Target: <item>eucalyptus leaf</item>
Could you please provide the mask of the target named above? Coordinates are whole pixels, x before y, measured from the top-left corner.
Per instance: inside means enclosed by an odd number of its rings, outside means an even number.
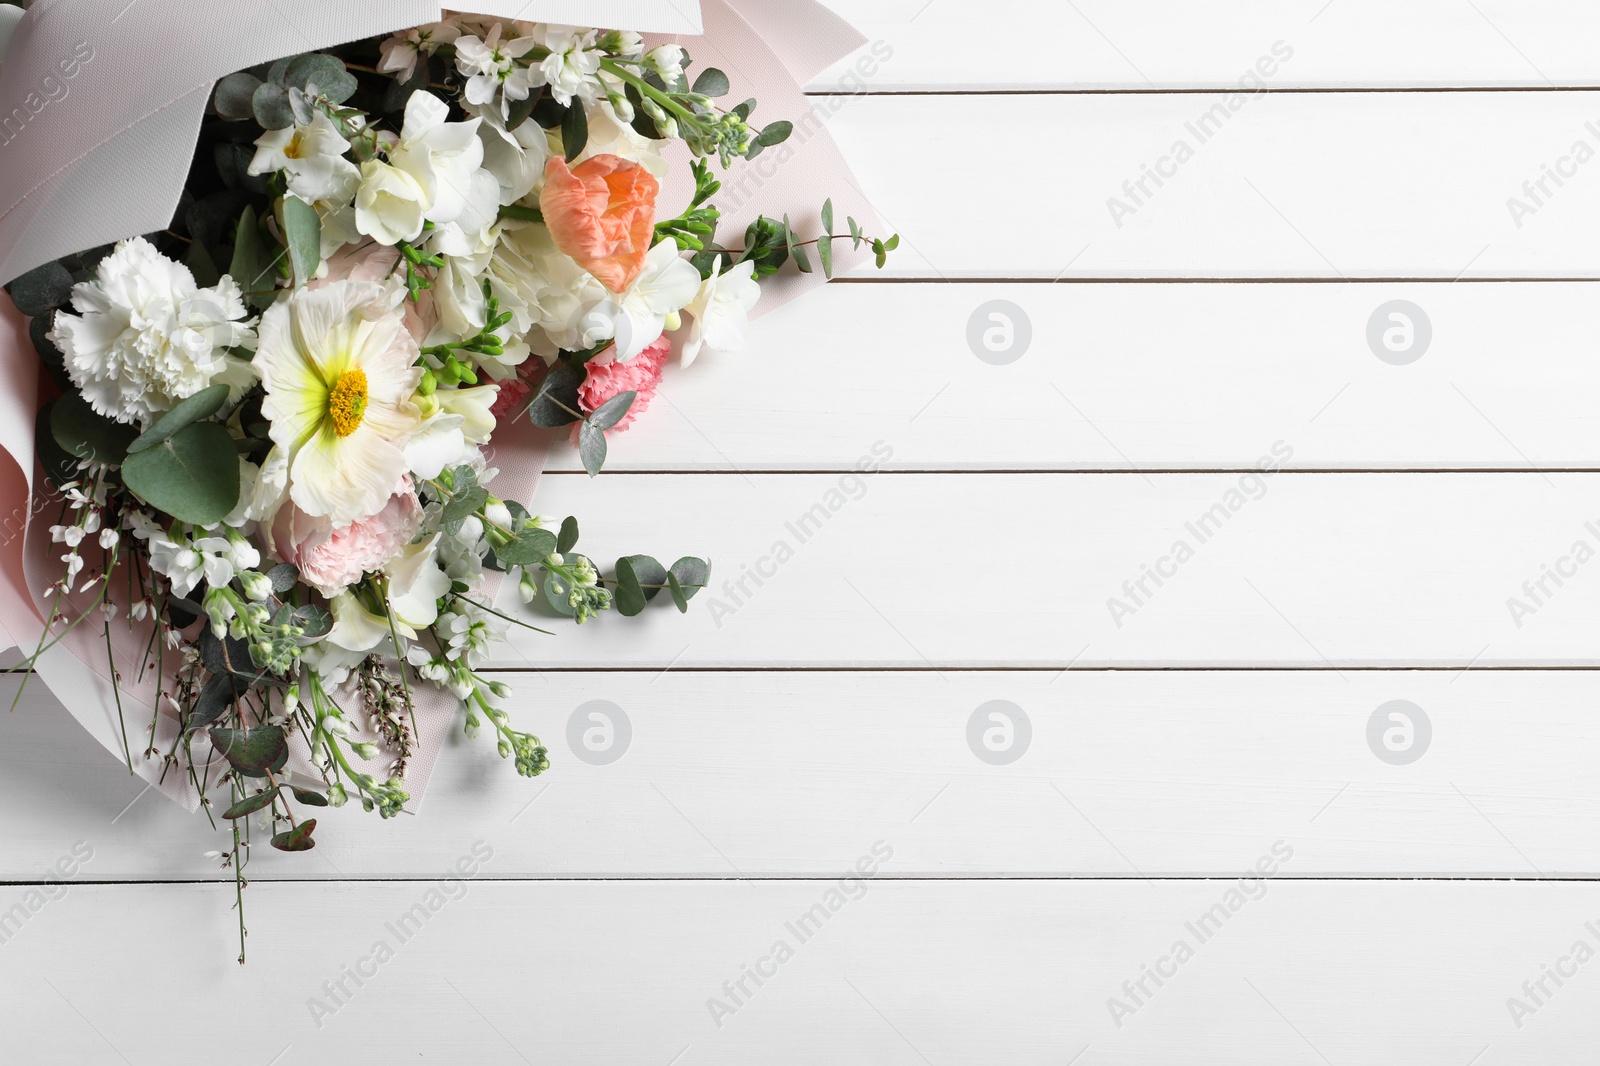
[[[578,446],[581,460],[586,471],[593,478],[601,472],[607,456],[608,447],[604,432],[591,421],[585,421],[579,428]]]
[[[817,241],[817,252],[825,277],[830,280],[833,278],[833,270],[832,239],[831,235],[824,233]]]
[[[41,316],[54,309],[67,306],[71,300],[74,283],[71,273],[59,262],[51,262],[36,268],[15,279],[10,286],[10,292],[13,302],[22,314],[31,317]]]
[[[301,640],[314,640],[326,636],[333,628],[333,618],[327,609],[315,604],[308,604],[297,607],[293,614],[293,622],[303,630]]]
[[[228,121],[244,121],[254,117],[254,94],[263,83],[261,79],[248,72],[238,72],[224,77],[217,84],[213,103],[219,115]]]
[[[530,566],[537,565],[556,551],[557,537],[549,531],[535,527],[529,527],[519,532],[508,544],[495,549],[497,560],[505,566]]]
[[[317,819],[305,819],[292,829],[274,835],[271,840],[271,844],[275,849],[288,852],[308,851],[315,847],[315,841],[312,836],[317,824]]]
[[[53,402],[42,407],[36,419],[35,440],[37,459],[49,481],[58,486],[76,478],[78,471],[78,460],[60,446],[51,429]]]
[[[619,559],[616,567],[618,584],[617,600],[619,611],[628,616],[638,614],[646,604],[657,596],[665,585],[668,572],[656,559],[645,555],[636,555]],[[627,594],[628,606],[624,606],[625,598],[624,589],[631,583],[632,591]],[[638,592],[638,600],[632,599],[632,592]]]
[[[197,729],[213,722],[222,716],[248,688],[233,677],[225,674],[216,674],[204,685],[189,715],[188,724],[189,729]]]
[[[221,520],[237,506],[241,492],[240,468],[237,450],[227,429],[217,423],[203,422],[190,424],[160,444],[128,458],[121,468],[125,486],[143,502],[184,522],[209,526]]]
[[[298,581],[298,572],[294,564],[280,563],[266,571],[265,575],[271,583],[274,593],[282,594],[292,589]]]
[[[284,730],[276,726],[261,726],[253,728],[239,729],[211,727],[210,739],[219,752],[238,770],[259,773],[270,769],[287,757],[288,747]]]
[[[68,453],[79,458],[114,466],[122,463],[138,432],[134,427],[114,422],[94,411],[78,392],[67,392],[54,402],[51,417],[51,429],[56,442]]]
[[[269,308],[276,299],[276,264],[282,253],[275,251],[269,252],[261,238],[255,207],[246,207],[237,225],[232,263],[228,272],[243,290],[246,301],[258,310]]]
[[[693,83],[692,89],[693,93],[713,98],[724,96],[730,91],[731,87],[728,77],[723,71],[714,67],[708,67],[701,71]]]
[[[566,160],[569,164],[579,156],[587,145],[589,134],[586,111],[581,101],[574,100],[563,119],[561,127],[562,133],[562,143]]]
[[[711,569],[709,562],[695,557],[684,557],[673,563],[670,569],[670,576],[679,586],[686,601],[691,599],[704,587],[709,583]]]
[[[686,594],[677,576],[669,571],[667,579],[668,589],[675,605],[681,613],[688,613],[688,602]]]
[[[290,102],[287,90],[280,84],[270,82],[260,85],[253,94],[252,109],[256,122],[265,130],[275,130],[291,128],[295,123],[295,118]]]
[[[831,233],[834,226],[834,210],[831,198],[826,200],[820,212],[820,216],[824,232]]]
[[[284,229],[296,286],[303,286],[313,279],[321,265],[321,220],[314,206],[294,195],[287,195],[283,201],[283,213]]]
[[[63,392],[71,391],[74,387],[66,370],[64,356],[56,345],[47,336],[53,329],[55,316],[47,314],[30,319],[29,325],[30,338],[41,362],[58,388]]]
[[[309,93],[314,89],[317,94],[325,96],[336,104],[345,102],[357,91],[358,84],[354,76],[349,73],[344,63],[336,57],[320,53],[300,55],[291,61],[285,71],[284,80],[286,85]]]
[[[136,454],[156,445],[169,438],[188,425],[209,418],[219,410],[227,400],[230,388],[225,384],[217,384],[206,388],[182,401],[170,411],[161,416],[153,425],[128,446],[127,454]]]
[[[327,797],[318,792],[291,786],[292,793],[297,801],[308,806],[323,807],[330,806]]]
[[[579,525],[576,517],[570,516],[563,520],[558,538],[557,551],[564,554],[572,550],[579,541]]]
[[[239,801],[228,808],[221,817],[231,820],[246,816],[270,806],[277,797],[278,789],[274,787]]]
[[[787,120],[779,120],[763,128],[756,140],[765,147],[773,147],[782,143],[789,139],[793,132],[793,123]]]
[[[190,242],[184,257],[184,262],[199,287],[208,288],[215,286],[220,279],[221,273],[207,247],[198,241]]]
[[[535,426],[543,428],[555,428],[571,424],[580,418],[572,413],[580,409],[578,390],[585,377],[585,372],[562,360],[556,362],[547,373],[528,409],[528,416]]]
[[[622,420],[637,397],[637,391],[627,391],[619,394],[608,400],[590,414],[588,421],[601,430],[609,430]]]
[[[462,466],[452,471],[453,479],[450,501],[445,504],[441,517],[441,524],[459,529],[461,523],[484,506],[488,498],[488,492],[478,484],[476,473],[469,467]]]

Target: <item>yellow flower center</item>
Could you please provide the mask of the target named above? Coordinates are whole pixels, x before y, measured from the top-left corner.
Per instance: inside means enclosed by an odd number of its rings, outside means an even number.
[[[302,159],[305,148],[305,143],[302,130],[297,130],[284,150],[285,157],[291,159]]]
[[[357,367],[342,372],[330,393],[328,404],[328,415],[339,438],[349,437],[361,425],[368,402],[368,384],[365,372]]]

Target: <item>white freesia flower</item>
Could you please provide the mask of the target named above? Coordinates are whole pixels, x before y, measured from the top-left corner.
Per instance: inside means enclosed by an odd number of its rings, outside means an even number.
[[[427,243],[429,251],[460,258],[480,258],[485,265],[498,237],[500,197],[500,187],[495,177],[488,170],[478,169],[470,175],[463,209],[455,218],[436,227]]]
[[[452,222],[466,210],[471,194],[473,176],[482,165],[485,149],[477,134],[481,120],[476,118],[465,122],[448,122],[449,108],[443,101],[426,91],[416,91],[408,99],[400,140],[387,150],[389,164],[412,177],[428,196],[424,212],[426,219],[437,224]]]
[[[682,256],[675,241],[669,238],[652,248],[646,257],[643,270],[628,291],[620,297],[601,303],[590,316],[611,320],[616,346],[616,360],[624,362],[630,361],[662,335],[669,316],[681,310],[695,298],[701,286],[699,271]]]
[[[672,87],[683,77],[686,54],[683,48],[676,44],[665,44],[649,51],[646,55],[646,60],[660,76],[667,86]]]
[[[289,465],[289,496],[304,513],[339,525],[375,514],[386,504],[407,471],[404,447],[422,419],[412,399],[421,380],[417,343],[405,327],[400,303],[405,290],[369,282],[341,281],[316,290],[301,290],[266,313],[256,362],[267,390],[262,411],[271,424],[271,438]]]
[[[681,348],[683,366],[690,366],[704,346],[717,351],[736,351],[743,348],[749,315],[761,297],[760,285],[754,278],[755,263],[748,260],[724,272],[725,257],[718,257],[714,272],[702,285],[698,294],[685,310],[693,317],[693,324]]]
[[[409,174],[380,160],[371,160],[361,166],[361,184],[356,200],[356,226],[359,232],[390,246],[415,240],[422,234],[429,200],[428,192]]]
[[[558,25],[544,25],[536,28],[533,35],[539,44],[548,49],[549,55],[539,63],[537,81],[548,86],[552,97],[564,107],[570,107],[575,97],[589,104],[605,95],[605,88],[597,77],[601,67],[602,54],[594,49],[596,34],[594,30]]]
[[[616,112],[613,102],[606,100],[589,109],[589,138],[577,162],[583,162],[598,155],[609,154],[638,163],[658,179],[666,177],[670,168],[660,146],[669,142],[652,140],[640,134]]]
[[[431,398],[439,405],[411,438],[406,449],[406,458],[412,474],[423,480],[436,479],[443,470],[469,463],[478,446],[489,441],[497,424],[491,410],[500,389],[495,384],[472,388],[438,389]]]
[[[287,190],[306,202],[348,202],[353,195],[359,179],[359,172],[355,164],[345,157],[350,145],[326,113],[317,111],[308,125],[268,131],[256,141],[257,151],[248,169],[249,175],[261,175],[282,171],[288,176]]]
[[[462,33],[451,22],[440,22],[396,33],[380,45],[381,59],[377,69],[382,73],[390,74],[403,83],[411,81],[422,57],[432,55],[442,46],[455,43]]]
[[[534,68],[518,64],[517,60],[526,55],[537,43],[533,37],[523,37],[501,42],[503,26],[497,22],[485,39],[469,35],[460,37],[456,43],[458,71],[469,78],[465,91],[465,99],[473,105],[488,105],[501,98],[502,114],[509,116],[509,103],[526,99],[539,83]]]
[[[437,602],[451,588],[451,580],[439,566],[436,550],[440,535],[436,534],[427,540],[409,546],[383,568],[387,581],[387,614],[374,613],[354,593],[344,592],[328,601],[335,624],[324,639],[323,658],[318,661],[318,669],[348,669],[356,665],[371,651],[399,636],[407,640],[417,640],[418,632],[432,626],[439,617]]]
[[[95,411],[118,422],[148,424],[155,416],[219,380],[231,385],[235,400],[255,378],[249,362],[227,353],[229,348],[254,349],[256,337],[238,285],[225,275],[214,288],[200,289],[187,267],[163,256],[143,237],[122,242],[98,267],[95,280],[75,285],[72,305],[79,314],[58,313],[50,339],[63,351],[69,376]]]
[[[548,138],[537,122],[525,121],[513,131],[507,131],[495,111],[485,111],[485,121],[479,126],[478,134],[484,145],[483,167],[498,181],[501,205],[511,205],[531,194],[541,183],[546,162],[551,153]]]

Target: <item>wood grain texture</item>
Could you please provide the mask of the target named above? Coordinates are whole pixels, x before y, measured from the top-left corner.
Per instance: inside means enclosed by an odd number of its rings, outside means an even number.
[[[838,97],[815,101],[843,150],[867,198],[904,242],[886,274],[913,278],[1341,277],[1600,277],[1587,237],[1600,223],[1600,104],[1591,92],[1454,93],[1220,94],[1068,96]],[[953,130],[983,130],[981,142],[930,152],[927,145],[950,142]],[[995,146],[1021,150],[1025,163],[994,172]],[[762,170],[781,163],[781,153],[733,188],[733,195],[756,195]],[[1514,215],[1507,202],[1515,196],[1526,206]],[[1522,186],[1544,180],[1544,193]]]
[[[1425,666],[1591,665],[1600,642],[1593,578],[1600,474],[1251,474],[1010,475],[905,474],[547,477],[537,507],[554,516],[582,513],[588,551],[605,563],[642,550],[667,561],[689,553],[713,560],[712,585],[683,617],[663,601],[634,621],[612,617],[550,637],[515,629],[499,665],[508,667],[887,666],[938,669],[967,666]],[[1269,463],[1293,443],[1263,440],[1259,455]]]
[[[1260,840],[1293,839],[1298,854],[1285,876],[1600,877],[1600,731],[1593,714],[1600,672],[1285,672],[717,673],[516,675],[515,721],[549,744],[553,769],[537,782],[518,778],[485,741],[451,740],[420,814],[384,823],[353,808],[321,813],[316,851],[286,856],[262,847],[248,869],[253,880],[419,878],[454,861],[463,841],[483,836],[496,850],[493,878],[825,876],[852,863],[863,840],[886,838],[896,847],[883,872],[896,877],[1062,877],[1227,876]],[[131,779],[42,694],[0,725],[0,881],[39,880],[75,840],[96,851],[84,876],[101,881],[227,878],[203,852],[221,847],[222,835]],[[1368,734],[1375,714],[1390,740],[1409,764],[1380,759]],[[981,761],[971,739],[974,717],[1000,756],[1018,756],[1007,765]],[[1394,723],[1379,708],[1406,699],[1409,722]]]
[[[1597,287],[1592,283],[1152,284],[834,285],[755,323],[748,351],[669,369],[664,387],[645,417],[611,442],[608,471],[851,470],[880,438],[894,449],[884,468],[903,470],[1239,469],[1252,467],[1273,440],[1293,441],[1290,469],[1502,469],[1600,467],[1600,362],[1592,358]],[[1401,366],[1380,360],[1368,338],[1369,324],[1395,325],[1381,309],[1398,299],[1419,307],[1430,335],[1415,361]],[[980,358],[993,313],[1010,316],[1014,361],[1000,366]],[[551,470],[580,471],[577,450],[563,441],[552,456]]]
[[[852,21],[877,47],[843,61],[814,80],[811,89],[819,92],[1216,89],[1233,88],[1251,71],[1272,88],[1595,86],[1597,75],[1585,42],[1600,31],[1600,14],[1579,0],[1473,0],[1417,0],[1401,5],[1375,0],[1199,0],[1142,0],[1136,3],[1097,0],[1045,5],[1031,0],[994,0],[977,9],[951,0],[826,0],[826,5]],[[1291,59],[1276,65],[1255,66],[1277,40],[1294,50]]]
[[[150,1023],[151,1000],[247,1002],[251,1011],[234,1026],[262,1062],[333,1063],[355,1058],[453,1064],[586,1063],[814,1064],[1081,1063],[1371,1063],[1397,1066],[1567,1062],[1588,1042],[1600,997],[1591,960],[1516,1028],[1506,1003],[1547,964],[1574,973],[1573,944],[1596,945],[1591,884],[1240,881],[1277,842],[1268,838],[1241,850],[1233,880],[1193,882],[889,882],[854,879],[778,882],[304,885],[257,885],[250,890],[250,964],[241,969],[225,951],[234,923],[229,896],[215,886],[78,887],[38,910],[4,946],[9,1055],[17,1060],[108,1064],[211,1061],[216,1054]],[[1172,975],[1116,1027],[1106,1002],[1157,965]],[[1188,926],[1222,907],[1204,943]],[[723,985],[743,978],[748,994],[734,1003]],[[713,1020],[712,998],[737,1008]],[[1180,940],[1193,952],[1180,966],[1173,951]],[[61,951],[66,942],[96,945],[96,951]],[[758,988],[746,971],[768,973]]]

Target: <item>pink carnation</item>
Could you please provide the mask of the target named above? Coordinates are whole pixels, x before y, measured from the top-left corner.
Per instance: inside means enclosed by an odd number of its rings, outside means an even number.
[[[627,429],[635,418],[647,410],[661,382],[666,361],[671,352],[671,342],[664,334],[629,362],[614,361],[602,364],[592,361],[587,365],[587,378],[579,388],[580,403],[585,413],[591,413],[615,396],[630,391],[638,393],[629,410],[611,431],[618,432]]]
[[[295,565],[304,580],[329,598],[361,580],[363,575],[379,570],[413,540],[422,522],[422,507],[408,479],[380,512],[335,529],[327,519],[307,515],[291,502],[285,502],[270,525],[271,549],[282,561]]]

